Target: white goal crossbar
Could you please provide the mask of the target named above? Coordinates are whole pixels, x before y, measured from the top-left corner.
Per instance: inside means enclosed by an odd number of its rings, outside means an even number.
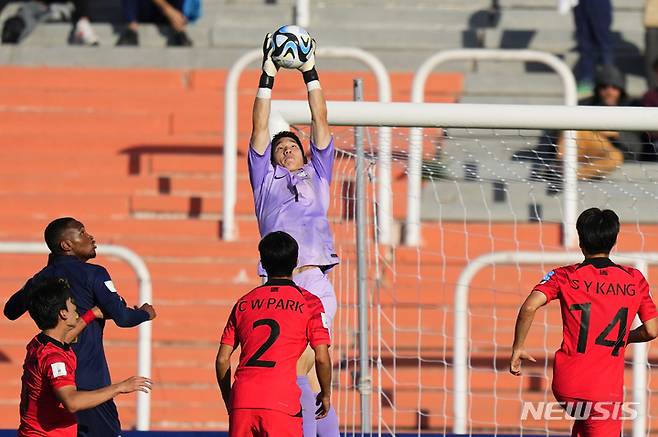
[[[329,124],[339,126],[370,126],[415,127],[514,129],[621,131],[658,131],[658,108],[542,105],[470,104],[352,102],[338,101],[327,102]],[[280,100],[272,102],[272,116],[283,119],[287,124],[310,124],[311,117],[307,102],[296,100]],[[384,166],[389,173],[389,180],[379,180],[378,184],[390,184],[390,143],[386,143],[389,153],[382,155],[380,148],[377,166]],[[409,192],[407,201],[409,206],[408,211],[413,211],[413,217],[420,217],[420,196]],[[577,196],[564,196],[565,210],[577,210]],[[576,217],[564,216],[563,230],[574,229]],[[564,145],[571,150],[565,150],[565,155],[577,156],[576,143],[572,142]],[[565,187],[565,192],[576,192],[578,181],[572,180],[573,187]],[[391,193],[393,189],[389,186],[377,189],[381,193]],[[393,218],[389,215],[379,223],[391,223]],[[385,211],[391,215],[393,209],[389,208]],[[387,196],[383,201],[389,201]],[[566,179],[565,184],[571,183]]]
[[[139,303],[152,302],[152,285],[150,273],[142,258],[131,250],[123,246],[113,245],[99,245],[97,249],[105,256],[114,256],[126,262],[134,270],[139,282]],[[139,325],[138,330],[138,353],[137,374],[144,377],[151,378],[151,352],[152,322],[146,322]],[[9,254],[47,254],[51,252],[45,244],[32,242],[0,242],[0,253]],[[137,391],[136,418],[136,431],[148,431],[150,427],[150,393]]]
[[[453,413],[454,417],[453,434],[468,434],[469,358],[468,354],[469,346],[469,299],[470,283],[481,270],[490,266],[503,264],[512,265],[564,265],[582,261],[583,255],[577,252],[496,252],[483,255],[471,261],[459,276],[455,291],[454,314],[454,328],[453,373],[454,395]],[[638,343],[633,345],[633,377],[632,396],[637,405],[638,416],[633,422],[633,437],[646,437],[647,399],[647,343]],[[658,264],[658,252],[617,252],[612,257],[616,263],[634,265],[646,278],[648,275],[648,265]]]

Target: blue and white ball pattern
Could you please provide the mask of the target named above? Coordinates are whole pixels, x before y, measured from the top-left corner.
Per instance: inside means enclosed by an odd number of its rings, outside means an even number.
[[[276,30],[272,35],[272,40],[274,47],[272,55],[272,60],[279,66],[285,68],[294,69],[298,68],[306,61],[311,54],[312,44],[312,39],[309,33],[304,29],[295,25],[285,25]]]

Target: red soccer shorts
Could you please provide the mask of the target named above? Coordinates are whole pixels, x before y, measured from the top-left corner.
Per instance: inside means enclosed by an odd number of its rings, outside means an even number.
[[[291,416],[285,413],[273,410],[263,409],[235,409],[231,411],[229,419],[229,437],[302,437],[303,433],[301,416]]]
[[[620,403],[615,404],[610,402],[606,402],[599,404],[596,408],[591,407],[589,418],[574,420],[571,436],[574,437],[620,437],[622,426],[622,422],[620,416]],[[588,402],[595,404],[597,403],[593,401],[586,401],[567,397],[555,396],[559,402],[565,402],[572,405],[579,403]],[[580,408],[579,411],[584,411]],[[606,412],[600,411],[605,410]]]

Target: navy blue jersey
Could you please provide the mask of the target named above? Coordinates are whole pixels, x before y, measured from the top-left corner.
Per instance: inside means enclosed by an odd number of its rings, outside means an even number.
[[[86,263],[74,256],[50,254],[48,265],[27,282],[24,287],[13,295],[7,302],[4,309],[5,316],[14,321],[27,311],[27,297],[33,285],[46,278],[65,278],[71,287],[71,293],[75,301],[79,314],[83,314],[94,306],[98,306],[103,312],[106,319],[112,319],[119,327],[132,327],[150,319],[146,311],[129,308],[123,299],[117,292],[106,269],[102,266]],[[94,390],[111,384],[110,374],[103,347],[103,332],[105,324],[105,319],[97,319],[88,325],[79,336],[77,342],[72,345],[77,357],[76,384],[79,390]]]

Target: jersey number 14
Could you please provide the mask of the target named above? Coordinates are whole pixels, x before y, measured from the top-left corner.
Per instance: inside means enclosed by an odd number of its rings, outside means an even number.
[[[628,308],[622,306],[617,312],[613,318],[600,334],[596,337],[595,344],[612,348],[611,356],[619,356],[619,351],[624,345],[624,339],[626,331],[628,312]],[[577,346],[577,352],[582,353],[586,352],[587,341],[590,321],[590,317],[591,303],[583,303],[581,304],[572,304],[569,308],[570,311],[581,311],[580,327],[579,332]],[[619,324],[616,340],[608,340],[607,337],[617,324]]]

